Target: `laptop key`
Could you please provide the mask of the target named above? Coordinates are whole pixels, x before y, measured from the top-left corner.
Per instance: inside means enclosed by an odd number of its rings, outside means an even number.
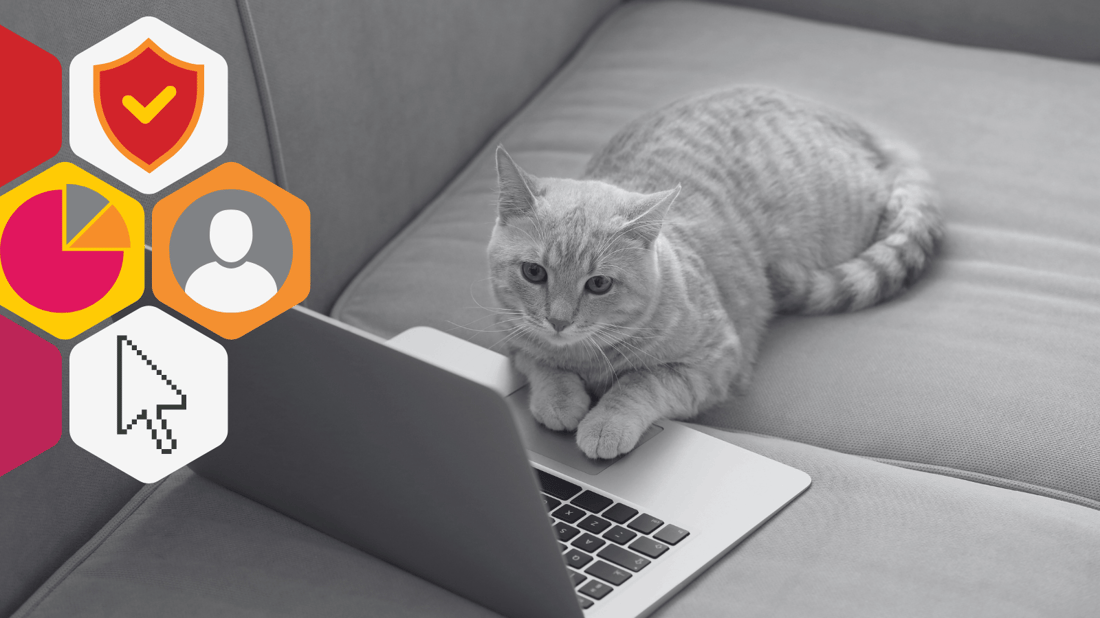
[[[536,476],[544,492],[556,498],[563,500],[568,500],[581,491],[581,487],[563,479],[540,470],[536,469]]]
[[[629,523],[628,527],[644,534],[649,534],[661,526],[665,522],[647,514],[644,514],[639,516]]]
[[[596,555],[606,560],[635,572],[639,571],[649,564],[649,560],[615,545],[609,545]]]
[[[577,528],[565,523],[556,523],[554,527],[555,532],[559,540],[566,542],[579,534],[580,532]]]
[[[619,524],[624,524],[638,514],[637,510],[620,503],[618,503],[613,506],[602,513],[603,517]]]
[[[630,549],[640,553],[651,558],[657,558],[669,549],[669,545],[651,539],[643,536],[639,538],[629,546]]]
[[[572,500],[572,503],[594,513],[599,513],[615,502],[606,497],[591,491],[586,491],[581,494]]]
[[[581,573],[571,570],[570,573],[571,580],[574,586],[574,587],[578,586],[582,583],[587,580],[587,577]]]
[[[637,533],[620,526],[616,526],[604,533],[603,537],[612,541],[620,545],[624,545],[629,542],[637,536]]]
[[[559,542],[560,550],[563,553],[567,551],[568,551],[569,547],[563,543]]]
[[[631,574],[622,569],[602,561],[597,561],[584,572],[615,585],[620,585],[631,577]]]
[[[560,505],[561,501],[549,496],[545,494],[541,494],[543,500],[548,511],[551,511]]]
[[[578,596],[579,601],[582,609],[588,609],[592,607],[594,603],[590,600],[584,597]]]
[[[670,524],[662,528],[658,533],[654,535],[655,539],[662,541],[670,545],[675,545],[691,533],[687,531]]]
[[[587,514],[584,511],[577,507],[567,504],[565,504],[552,513],[553,516],[570,524],[575,523]]]
[[[607,541],[592,536],[592,534],[585,533],[573,540],[573,547],[577,549],[592,553],[607,544]]]
[[[612,525],[611,523],[595,515],[590,515],[576,525],[583,529],[594,534],[599,534],[601,533]]]
[[[609,585],[591,578],[589,581],[579,588],[580,592],[594,599],[598,600],[603,598],[612,591],[612,587]]]
[[[575,549],[573,549],[565,554],[566,564],[575,569],[581,569],[594,559],[588,554]]]
[[[590,552],[594,552],[601,548],[607,542],[590,534],[586,533],[572,541],[572,546]]]

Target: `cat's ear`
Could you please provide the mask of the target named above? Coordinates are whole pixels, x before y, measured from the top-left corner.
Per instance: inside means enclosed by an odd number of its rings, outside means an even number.
[[[625,235],[640,240],[647,250],[653,244],[660,232],[664,221],[669,209],[681,191],[681,185],[677,185],[674,189],[646,195],[632,205],[627,215],[629,219],[624,227]]]
[[[507,153],[502,146],[498,146],[496,153],[499,193],[498,215],[500,224],[505,225],[510,220],[520,217],[533,216],[535,206],[535,189],[537,180],[518,166]]]

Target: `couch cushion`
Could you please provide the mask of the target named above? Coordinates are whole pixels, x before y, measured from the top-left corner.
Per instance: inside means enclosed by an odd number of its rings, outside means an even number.
[[[718,437],[807,471],[815,479],[811,488],[656,613],[662,617],[753,616],[843,616],[851,618],[889,616],[1084,616],[1094,612],[1099,598],[1094,583],[1100,576],[1100,512],[1061,501],[901,468],[779,439],[709,430]],[[16,618],[67,616],[315,616],[495,616],[490,612],[184,470],[141,493],[16,613]]]
[[[1100,385],[1095,378],[1100,355],[1100,193],[1095,177],[1100,164],[1100,67],[1010,53],[960,47],[811,22],[753,10],[694,2],[631,2],[608,18],[571,62],[496,138],[419,218],[356,278],[333,310],[338,319],[386,335],[425,324],[491,345],[500,338],[492,330],[486,274],[485,249],[495,215],[492,147],[502,141],[520,164],[538,175],[578,176],[591,154],[632,117],[688,94],[734,83],[765,83],[828,102],[908,140],[922,151],[945,196],[949,232],[943,252],[922,281],[903,297],[866,311],[841,316],[780,318],[771,325],[749,393],[701,416],[702,423],[785,437],[836,450],[1001,478],[1100,507]]]
[[[308,307],[326,312],[359,269],[447,184],[492,133],[564,62],[597,20],[610,10],[617,0],[518,1],[468,0],[457,2],[353,2],[345,0],[267,0],[249,3],[263,57],[279,134],[276,142],[285,165],[284,186],[311,205],[314,243],[312,249],[313,277]]]
[[[785,13],[811,19],[856,26],[953,43],[1019,51],[1077,60],[1100,61],[1100,39],[1096,35],[1100,22],[1100,4],[1090,0],[910,0],[880,1],[876,0],[728,0],[735,4]]]

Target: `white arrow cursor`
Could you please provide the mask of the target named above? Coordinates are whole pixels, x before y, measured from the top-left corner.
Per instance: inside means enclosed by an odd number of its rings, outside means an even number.
[[[164,416],[165,410],[186,410],[186,396],[156,364],[125,335],[117,335],[117,433],[124,436],[141,421],[145,422],[145,427],[150,430],[157,449],[164,454],[171,454],[177,446],[177,440],[173,435]]]

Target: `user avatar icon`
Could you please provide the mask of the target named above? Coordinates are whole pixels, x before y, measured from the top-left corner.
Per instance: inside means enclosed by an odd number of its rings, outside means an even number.
[[[306,299],[310,288],[310,214],[305,202],[243,166],[230,162],[218,167],[159,201],[152,211],[152,288],[158,300],[201,326],[226,339],[237,339]]]
[[[246,259],[253,243],[253,230],[252,221],[246,213],[236,209],[226,209],[215,214],[210,223],[209,242],[217,259],[208,263],[194,271],[188,278],[185,287],[186,294],[206,308],[225,313],[237,313],[251,310],[265,303],[277,293],[278,287],[270,272],[262,266]]]

